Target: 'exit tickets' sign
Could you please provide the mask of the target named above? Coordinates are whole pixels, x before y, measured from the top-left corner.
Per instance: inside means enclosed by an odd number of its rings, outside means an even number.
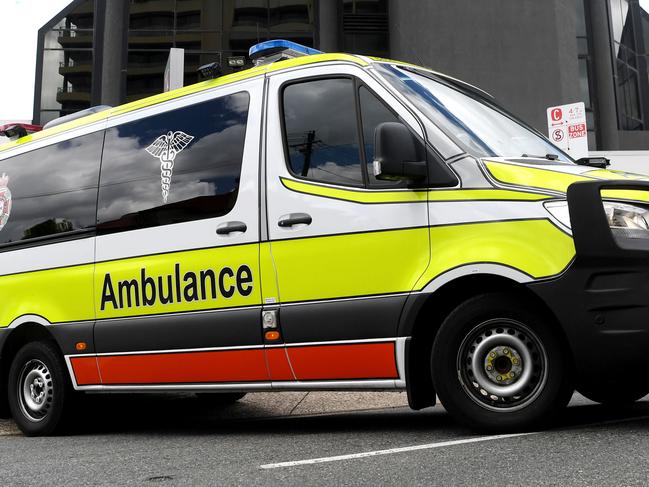
[[[585,106],[583,102],[547,108],[548,132],[548,136],[553,143],[576,159],[584,157],[588,157],[588,148],[586,114]]]

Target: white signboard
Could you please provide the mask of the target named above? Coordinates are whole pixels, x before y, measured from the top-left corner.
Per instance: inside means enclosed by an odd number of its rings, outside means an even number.
[[[588,157],[588,147],[586,113],[584,102],[580,102],[566,105],[551,107],[547,109],[548,131],[548,137],[553,143],[566,152],[575,159],[579,159],[584,157]]]
[[[165,92],[179,88],[182,88],[184,83],[184,49],[178,48],[171,48],[170,51],[168,60],[164,74],[164,90]]]

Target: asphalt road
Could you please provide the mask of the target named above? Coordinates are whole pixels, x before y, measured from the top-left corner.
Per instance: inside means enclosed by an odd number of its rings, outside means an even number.
[[[178,398],[163,396],[136,398],[125,396],[87,402],[85,412],[76,417],[77,430],[72,435],[52,438],[26,438],[9,430],[0,435],[0,486],[27,485],[359,485],[571,485],[649,485],[649,401],[641,401],[625,411],[612,411],[577,396],[553,430],[519,436],[481,437],[457,425],[440,406],[420,413],[399,407],[362,411],[251,420],[250,403],[215,410],[190,397]]]

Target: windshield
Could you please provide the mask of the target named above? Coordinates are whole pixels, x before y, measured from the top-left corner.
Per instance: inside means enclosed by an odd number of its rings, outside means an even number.
[[[425,115],[468,153],[477,157],[509,157],[536,156],[544,158],[549,154],[557,155],[560,161],[571,162],[571,158],[547,140],[515,120],[489,103],[486,99],[482,100],[476,95],[472,96],[442,81],[436,81],[433,77],[409,68],[405,69],[390,65],[378,65],[377,69],[385,79],[422,111]]]

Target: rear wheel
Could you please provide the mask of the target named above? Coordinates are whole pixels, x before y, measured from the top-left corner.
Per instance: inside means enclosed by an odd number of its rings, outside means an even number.
[[[435,389],[444,407],[461,422],[481,430],[502,431],[538,428],[569,401],[572,391],[568,357],[544,316],[523,300],[504,294],[485,294],[466,301],[455,309],[443,323],[434,342],[431,361],[432,373]]]
[[[37,436],[53,434],[61,428],[64,410],[71,400],[72,392],[70,383],[64,363],[55,346],[48,342],[34,342],[26,345],[19,350],[12,362],[9,373],[8,388],[9,407],[16,423],[23,433],[28,436]]]

